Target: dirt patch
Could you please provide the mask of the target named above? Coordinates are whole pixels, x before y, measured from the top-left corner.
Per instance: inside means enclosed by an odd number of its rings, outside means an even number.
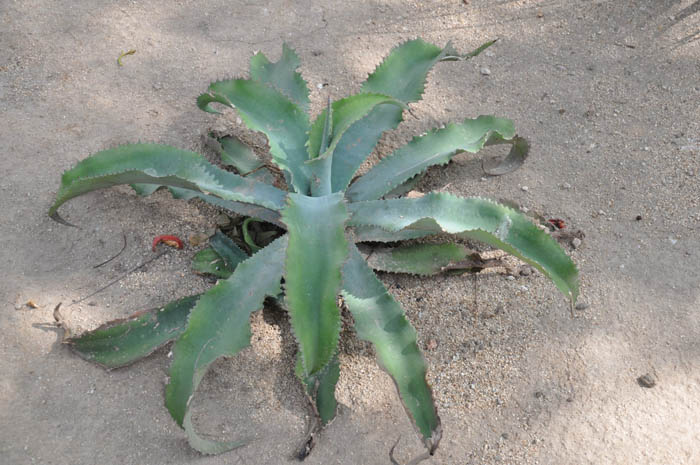
[[[479,159],[469,156],[430,171],[420,188],[507,199],[586,232],[572,255],[582,271],[583,295],[574,320],[552,284],[540,275],[419,278],[382,275],[419,331],[444,428],[444,439],[433,463],[595,464],[700,462],[700,273],[700,7],[693,0],[590,1],[302,2],[78,2],[37,0],[4,5],[0,23],[0,107],[3,113],[0,194],[3,278],[0,282],[0,458],[7,464],[84,464],[275,463],[289,461],[306,428],[307,405],[292,371],[293,342],[286,319],[263,314],[253,318],[253,346],[238,357],[217,362],[198,390],[194,420],[202,431],[222,438],[254,436],[250,445],[219,457],[202,457],[192,451],[163,406],[163,390],[169,362],[168,347],[130,368],[107,372],[82,360],[60,344],[51,313],[59,301],[65,318],[82,329],[206,289],[211,284],[188,269],[194,248],[171,252],[78,305],[68,306],[151,257],[150,240],[161,233],[186,237],[213,227],[217,212],[203,204],[178,202],[162,192],[142,200],[124,187],[90,194],[64,205],[62,213],[82,229],[64,228],[46,217],[62,172],[89,154],[121,143],[148,140],[205,152],[199,135],[216,121],[196,108],[193,100],[212,80],[244,74],[254,50],[276,59],[285,40],[298,51],[312,89],[325,82],[335,98],[357,91],[359,84],[397,42],[417,36],[466,51],[495,36],[500,42],[472,62],[440,64],[432,73],[422,102],[412,106],[415,116],[382,142],[383,152],[440,123],[487,113],[512,118],[533,149],[523,168],[506,176],[482,179]],[[401,435],[396,455],[405,459],[422,451],[390,381],[365,345],[351,339],[344,346],[338,397],[343,406],[337,419],[324,431],[307,464],[388,463],[388,450]],[[123,233],[128,241],[123,253],[105,266],[92,268],[120,251]],[[326,94],[312,93],[316,112]]]

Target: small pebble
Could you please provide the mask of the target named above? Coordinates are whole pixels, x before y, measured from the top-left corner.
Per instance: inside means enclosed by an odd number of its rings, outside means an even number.
[[[507,275],[509,276],[506,276],[506,279],[510,281],[516,280],[515,279],[515,277],[511,275]]]
[[[486,67],[482,67],[480,71],[482,75],[483,75],[487,76],[491,74],[491,73],[490,69]]]
[[[590,304],[583,302],[579,302],[581,303],[576,304],[575,309],[578,310],[585,310],[589,308]]]
[[[642,215],[637,215],[635,218],[636,221],[641,221],[643,219]]]
[[[529,290],[529,288],[528,287],[523,285],[524,286],[520,286],[521,291],[525,292]]]
[[[562,184],[562,188],[566,190],[568,190],[572,188],[571,184],[570,184],[567,182],[566,182]]]
[[[529,276],[532,272],[533,271],[532,267],[528,266],[524,266],[519,272],[521,276]]]
[[[648,388],[653,388],[656,384],[656,380],[649,374],[645,374],[637,378],[637,382],[641,387]]]
[[[574,237],[571,243],[571,244],[574,249],[578,249],[581,246],[582,242],[580,238]]]
[[[522,191],[527,192],[529,189],[529,187],[527,186],[522,186],[521,189]]]

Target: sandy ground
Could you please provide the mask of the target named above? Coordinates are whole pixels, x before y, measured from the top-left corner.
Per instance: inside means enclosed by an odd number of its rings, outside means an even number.
[[[465,51],[498,36],[501,42],[472,62],[438,64],[415,116],[383,143],[384,150],[435,125],[484,113],[510,117],[534,148],[525,166],[510,175],[483,180],[477,158],[461,156],[449,166],[432,169],[421,188],[508,199],[586,233],[580,248],[569,250],[582,272],[583,294],[574,320],[553,285],[537,274],[509,279],[503,274],[422,279],[383,275],[417,327],[422,345],[435,340],[426,356],[445,432],[441,447],[430,464],[699,464],[700,452],[700,2],[688,0],[358,1],[91,1],[3,0],[0,4],[0,142],[1,281],[0,288],[0,464],[287,464],[306,429],[307,406],[292,370],[294,346],[286,318],[268,311],[253,318],[254,345],[238,358],[218,362],[199,388],[194,418],[201,431],[221,438],[253,436],[251,445],[217,457],[203,457],[192,451],[163,406],[163,390],[169,362],[167,347],[130,368],[107,372],[82,360],[59,343],[61,333],[51,325],[53,307],[61,301],[69,323],[83,329],[208,288],[210,282],[188,270],[194,247],[167,255],[81,303],[69,306],[151,257],[150,240],[157,234],[189,235],[212,227],[216,211],[199,204],[186,204],[161,193],[142,200],[124,187],[93,193],[67,204],[61,212],[82,229],[65,228],[46,217],[62,172],[90,153],[122,143],[149,140],[202,151],[201,134],[216,121],[196,108],[194,100],[214,79],[245,74],[249,57],[259,49],[276,60],[284,40],[298,50],[312,88],[327,82],[335,98],[351,93],[395,43],[418,36]],[[388,464],[388,448],[401,436],[397,455],[405,460],[422,450],[390,382],[365,346],[350,336],[343,345],[342,374],[337,395],[343,406],[337,419],[321,436],[308,464]],[[107,266],[92,268],[118,251],[126,235],[127,250]],[[137,50],[118,68],[115,58],[128,48]],[[657,384],[643,388],[636,379],[647,373]],[[23,305],[32,299],[40,308]]]

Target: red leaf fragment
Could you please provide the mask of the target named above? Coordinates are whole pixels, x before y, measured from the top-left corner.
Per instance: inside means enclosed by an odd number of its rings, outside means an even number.
[[[161,241],[167,245],[181,249],[183,248],[183,243],[177,236],[171,235],[159,235],[154,238],[152,245],[152,251],[154,252],[156,251],[156,247]]]
[[[557,229],[564,229],[566,226],[564,220],[556,218],[552,219],[546,220],[551,224]]]

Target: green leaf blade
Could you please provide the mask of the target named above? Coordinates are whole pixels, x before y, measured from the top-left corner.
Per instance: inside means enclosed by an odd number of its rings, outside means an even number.
[[[360,120],[370,113],[374,108],[380,105],[387,104],[396,106],[400,111],[408,107],[403,102],[390,96],[377,93],[361,93],[333,102],[332,107],[332,137],[324,153],[320,154],[321,157],[327,154],[332,154],[337,145],[347,130],[356,122]]]
[[[424,136],[416,137],[410,142],[382,160],[367,173],[350,186],[347,192],[348,198],[353,201],[375,200],[394,189],[431,166],[448,163],[455,154],[465,151],[474,153],[480,150],[491,137],[506,140],[512,139],[516,134],[511,120],[490,116],[480,116],[474,119],[467,119],[458,124],[450,124],[441,129],[431,131]]]
[[[248,254],[235,244],[232,239],[225,235],[221,231],[217,230],[215,234],[210,238],[209,243],[212,249],[224,260],[226,268],[233,272],[239,264],[243,262],[249,258]]]
[[[294,103],[279,91],[259,81],[242,79],[213,82],[208,89],[208,94],[202,94],[200,103],[207,108],[210,101],[223,103],[235,109],[249,129],[262,132],[267,137],[273,162],[281,169],[290,174],[292,186],[300,193],[307,193],[309,189],[309,173],[304,163],[308,158],[306,146],[307,136],[310,127],[307,115]]]
[[[283,236],[258,253],[239,265],[231,276],[218,284],[202,295],[191,312],[186,330],[173,346],[173,360],[170,370],[170,381],[166,388],[166,406],[177,423],[182,426],[188,412],[191,399],[198,385],[211,363],[221,356],[232,356],[250,344],[250,314],[262,307],[265,296],[275,296],[279,293],[283,259],[287,243],[287,236]],[[191,438],[190,444],[201,448],[206,442],[199,441],[195,431],[190,429],[186,431]],[[204,453],[218,453],[222,450],[208,450],[197,449]]]
[[[125,319],[117,320],[107,323],[94,330],[66,340],[81,357],[98,364],[108,369],[112,369],[128,365],[149,355],[158,348],[177,337],[185,331],[188,317],[200,296],[195,295],[176,300],[163,307],[135,314]]]
[[[428,72],[444,55],[445,51],[439,47],[419,39],[415,39],[403,43],[393,49],[390,53],[368,78],[362,87],[363,91],[390,95],[404,102],[413,102],[419,100],[422,96]]]
[[[403,403],[410,414],[427,447],[432,453],[440,442],[441,428],[431,390],[426,380],[426,365],[416,341],[416,332],[406,318],[402,307],[389,293],[367,265],[358,250],[352,245],[349,258],[343,268],[343,297],[355,320],[355,328],[359,337],[372,343],[376,348],[379,361],[395,381]]]
[[[185,189],[208,195],[214,195],[226,200],[242,202],[257,205],[274,210],[279,210],[283,207],[286,193],[272,186],[244,178],[211,165],[201,155],[167,146],[155,144],[132,144],[118,147],[100,152],[85,159],[63,174],[61,184],[54,203],[49,210],[49,215],[53,218],[59,220],[58,209],[66,201],[88,192],[121,184],[152,184]]]
[[[426,276],[440,273],[447,267],[465,259],[469,253],[468,249],[460,244],[447,243],[439,244],[415,244],[390,248],[378,248],[371,251],[367,260],[369,265],[375,270],[394,273],[403,273]]]
[[[250,74],[251,78],[266,84],[278,90],[290,99],[304,111],[308,111],[310,103],[309,96],[309,91],[306,82],[297,70],[301,64],[299,58],[293,49],[292,49],[284,42],[281,58],[276,62],[270,62],[264,54],[260,53],[255,54],[251,59],[250,66]]]
[[[223,136],[216,139],[220,146],[219,152],[221,157],[222,164],[234,167],[239,174],[245,175],[264,166],[250,147],[244,143],[238,138],[234,136]]]
[[[227,267],[225,260],[212,248],[208,247],[196,253],[192,261],[192,269],[198,273],[212,275],[220,278],[227,279],[233,272],[233,270]]]
[[[320,420],[322,425],[328,424],[335,416],[337,408],[337,402],[335,398],[335,388],[339,378],[340,372],[340,367],[337,352],[331,359],[329,363],[316,374],[305,376],[304,371],[303,364],[300,356],[297,357],[297,362],[295,372],[301,381],[306,391],[307,395],[311,398],[316,412]]]
[[[489,200],[475,197],[463,198],[444,193],[432,193],[417,199],[397,199],[360,202],[348,204],[351,215],[350,226],[375,226],[391,232],[406,229],[430,230],[474,238],[499,248],[525,261],[538,269],[551,279],[561,292],[575,302],[579,292],[578,270],[570,258],[552,238],[528,220],[526,216],[512,209]]]
[[[343,135],[355,123],[363,118],[375,108],[382,105],[394,105],[398,107],[404,107],[403,103],[389,96],[378,94],[358,94],[333,102],[330,113],[332,122],[327,126],[332,128],[330,141],[328,140],[327,147],[323,148],[323,139],[322,134],[326,134],[326,124],[328,109],[324,110],[317,118],[312,127],[308,146],[311,159],[307,163],[312,173],[312,183],[311,187],[313,195],[327,195],[331,193],[332,187],[332,165],[335,161],[334,152]],[[324,128],[323,132],[319,131],[322,126]]]
[[[347,241],[344,235],[344,225],[347,218],[347,210],[341,193],[320,197],[309,197],[290,193],[287,207],[283,212],[282,218],[288,229],[289,239],[285,264],[285,289],[291,324],[298,343],[302,361],[304,378],[317,373],[328,363],[336,351],[340,328],[340,318],[337,301],[341,278],[341,266],[347,254]]]
[[[351,228],[355,242],[357,243],[366,242],[381,242],[379,243],[396,242],[420,238],[436,234],[434,230],[428,230],[406,229],[399,231],[389,231],[380,227],[365,225],[359,225]]]
[[[452,51],[451,47],[443,49],[416,38],[394,48],[385,59],[366,80],[362,87],[362,92],[387,95],[407,104],[421,99],[428,74],[434,65]],[[373,109],[366,117],[360,120],[348,129],[335,150],[336,154],[332,169],[332,192],[343,190],[347,187],[357,170],[371,152],[384,132],[396,128],[402,120],[402,108],[383,105]]]

